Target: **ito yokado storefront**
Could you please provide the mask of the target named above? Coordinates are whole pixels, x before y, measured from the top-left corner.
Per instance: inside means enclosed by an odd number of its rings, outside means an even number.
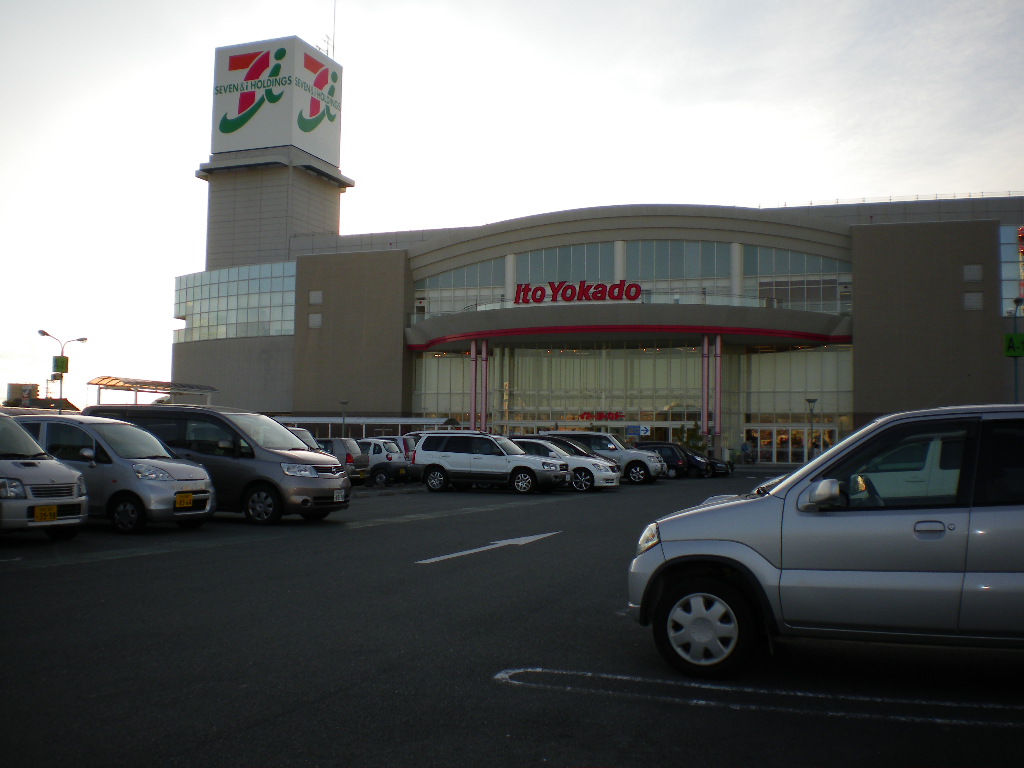
[[[622,299],[575,301],[555,305],[543,294],[533,286],[517,286],[516,301],[490,300],[457,312],[420,313],[406,335],[414,355],[413,413],[426,418],[454,417],[460,424],[502,433],[530,433],[553,429],[602,430],[626,442],[645,440],[681,442],[697,440],[716,455],[739,462],[788,463],[806,461],[809,445],[812,453],[828,448],[852,429],[852,352],[848,314],[787,309],[739,296],[672,293],[660,295],[637,282],[621,282]],[[428,288],[420,285],[420,307]]]

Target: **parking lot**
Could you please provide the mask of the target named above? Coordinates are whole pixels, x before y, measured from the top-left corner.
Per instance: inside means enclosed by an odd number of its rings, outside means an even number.
[[[0,537],[3,628],[0,639],[5,762],[20,766],[523,766],[707,766],[1018,765],[1024,718],[1016,681],[1024,670],[1020,652],[799,642],[779,644],[774,656],[721,683],[678,677],[657,655],[649,633],[625,615],[625,578],[637,537],[648,521],[714,494],[746,491],[765,473],[743,468],[730,478],[668,480],[586,494],[563,491],[519,496],[504,490],[427,493],[419,487],[357,488],[350,508],[316,524],[292,517],[271,528],[255,527],[222,512],[199,531],[153,526],[140,536],[121,536],[92,525],[72,542],[51,542],[40,534]]]

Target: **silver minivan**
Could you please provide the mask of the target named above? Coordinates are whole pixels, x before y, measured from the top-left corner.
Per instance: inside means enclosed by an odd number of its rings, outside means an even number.
[[[0,414],[0,533],[38,529],[44,531],[53,540],[67,540],[77,535],[87,514],[86,487],[80,472],[62,464],[46,453],[24,428],[8,415]]]
[[[153,433],[180,457],[203,465],[212,477],[218,510],[243,513],[247,521],[256,524],[274,524],[284,515],[296,514],[310,521],[322,520],[334,511],[348,508],[352,486],[344,468],[334,456],[312,451],[284,425],[265,415],[222,406],[159,404],[155,405],[97,405],[84,408],[83,414],[111,417],[134,423]]]
[[[629,613],[642,624],[652,626],[656,646],[667,661],[684,673],[709,675],[729,671],[770,636],[1024,646],[1024,405],[980,405],[893,414],[873,422],[798,470],[739,496],[719,496],[651,523],[642,534],[628,576]]]
[[[74,414],[46,414],[42,415],[21,415],[14,417],[53,457],[83,473],[89,497],[89,517],[98,520],[109,520],[117,530],[126,533],[140,533],[149,523],[174,522],[184,528],[198,528],[214,514],[215,506],[210,476],[201,465],[175,458],[156,437],[136,425],[112,419]]]

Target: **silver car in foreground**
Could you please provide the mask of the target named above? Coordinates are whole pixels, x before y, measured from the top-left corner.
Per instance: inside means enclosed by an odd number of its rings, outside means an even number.
[[[895,414],[875,421],[789,476],[772,481],[744,496],[718,497],[651,523],[642,534],[629,573],[629,613],[642,624],[652,626],[656,646],[667,661],[685,674],[722,675],[742,662],[771,635],[948,644],[1024,646],[1024,405],[979,405]]]

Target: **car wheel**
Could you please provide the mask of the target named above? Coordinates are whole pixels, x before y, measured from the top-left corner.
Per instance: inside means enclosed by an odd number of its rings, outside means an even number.
[[[648,482],[650,478],[650,474],[648,468],[641,462],[637,461],[629,464],[626,468],[626,475],[631,483],[638,484]]]
[[[61,525],[59,526],[50,526],[44,529],[46,534],[52,541],[63,541],[70,540],[76,537],[80,531],[81,525]]]
[[[376,470],[372,474],[372,480],[373,484],[379,487],[390,485],[390,473],[385,469],[381,468]]]
[[[120,496],[113,500],[110,507],[110,515],[114,528],[121,533],[140,533],[146,526],[146,516],[144,507],[138,499],[128,496]]]
[[[510,483],[512,488],[516,493],[525,494],[531,493],[535,488],[536,482],[532,473],[528,470],[520,470],[514,471]]]
[[[582,467],[573,470],[572,481],[572,486],[574,490],[582,492],[590,491],[594,489],[594,476],[590,471]]]
[[[259,525],[268,525],[278,522],[282,515],[282,506],[280,498],[276,490],[269,485],[257,485],[246,492],[242,506],[245,518],[248,522]]]
[[[685,674],[697,676],[714,676],[726,674],[745,660],[756,640],[754,614],[741,592],[727,582],[711,577],[683,581],[671,586],[666,590],[655,607],[653,625],[655,643],[662,656],[674,667]]]
[[[697,478],[702,476],[702,472],[700,468],[694,465],[690,465],[688,469],[687,473],[690,478]]]
[[[446,472],[440,467],[434,467],[427,470],[424,476],[424,482],[429,491],[443,491],[448,485],[448,477]]]
[[[710,465],[705,468],[703,472],[703,478],[709,478],[713,477],[714,473],[713,469]]]
[[[667,477],[674,479],[680,477],[680,474],[677,469],[673,467],[669,467],[667,470]]]

